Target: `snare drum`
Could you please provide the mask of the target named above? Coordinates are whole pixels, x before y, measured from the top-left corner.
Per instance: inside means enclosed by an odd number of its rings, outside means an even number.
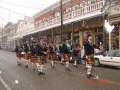
[[[25,52],[21,52],[21,57],[24,58],[25,56]]]

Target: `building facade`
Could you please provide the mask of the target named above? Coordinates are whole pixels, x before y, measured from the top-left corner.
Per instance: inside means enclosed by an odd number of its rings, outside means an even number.
[[[23,20],[18,20],[18,22],[16,28],[15,34],[13,38],[15,42],[15,44],[21,40],[21,38],[23,38],[22,32],[23,30]]]
[[[120,1],[118,0],[62,0],[62,4],[61,5],[61,0],[39,12],[33,16],[34,20],[34,24],[35,28],[33,31],[28,30],[27,32],[28,34],[23,36],[27,36],[30,40],[30,36],[37,36],[38,38],[42,37],[46,38],[47,42],[54,41],[54,43],[59,44],[57,43],[61,42],[61,33],[64,42],[65,38],[69,38],[69,39],[77,41],[82,47],[84,44],[85,39],[86,41],[86,35],[88,34],[92,34],[93,38],[93,42],[98,46],[103,44],[103,31],[104,21],[105,19],[109,20],[110,18],[108,13],[108,9],[110,6],[110,8],[112,7],[120,4]],[[105,15],[105,17],[103,17],[104,12],[101,12],[101,10],[104,6],[106,4],[105,8],[104,9],[106,10]],[[119,38],[120,40],[120,36],[118,32],[117,35],[117,42],[120,43]],[[106,33],[106,39],[105,41],[107,45],[108,43],[108,33]],[[119,24],[114,23],[115,27],[114,32],[115,30],[115,29],[119,28]],[[63,23],[62,30],[61,29],[61,19]],[[120,44],[115,44],[118,45],[117,48],[120,48]],[[120,29],[116,30],[119,31],[119,30]],[[114,36],[115,35],[111,36],[114,37]],[[62,10],[61,8],[62,6]],[[62,14],[62,18],[61,16]]]

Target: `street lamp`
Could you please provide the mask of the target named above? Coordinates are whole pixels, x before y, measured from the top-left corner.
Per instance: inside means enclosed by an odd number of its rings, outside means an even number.
[[[109,50],[111,50],[111,33],[114,28],[114,25],[112,26],[109,24],[110,23],[105,20],[105,27],[106,29],[109,33]]]

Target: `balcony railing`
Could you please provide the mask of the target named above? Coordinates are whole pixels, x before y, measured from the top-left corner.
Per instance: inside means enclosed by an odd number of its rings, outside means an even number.
[[[68,20],[73,19],[77,17],[79,17],[87,14],[97,12],[95,11],[101,10],[101,9],[103,6],[105,2],[104,0],[103,1],[95,2],[97,3],[93,4],[87,6],[83,8],[80,8],[77,10],[72,11],[63,15],[63,22]],[[36,28],[40,28],[38,29],[42,28],[52,25],[53,25],[57,24],[61,22],[61,16],[57,16],[59,17],[53,18],[50,20],[44,22],[37,25]]]

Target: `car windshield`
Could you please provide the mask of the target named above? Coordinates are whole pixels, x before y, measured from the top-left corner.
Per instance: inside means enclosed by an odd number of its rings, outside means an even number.
[[[116,50],[112,50],[110,51],[106,54],[110,57],[114,57],[117,52]]]
[[[115,57],[120,57],[120,50],[116,52]]]

